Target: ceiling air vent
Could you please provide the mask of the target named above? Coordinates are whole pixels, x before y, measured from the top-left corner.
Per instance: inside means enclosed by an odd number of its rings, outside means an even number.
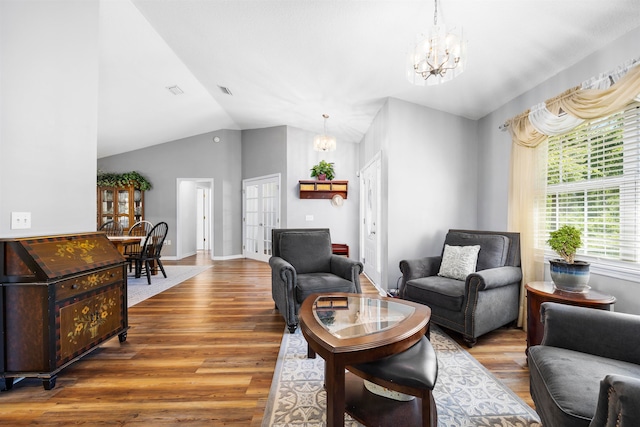
[[[225,94],[230,95],[232,95],[232,93],[229,88],[222,86],[218,85],[219,89]]]
[[[175,95],[179,95],[184,93],[183,90],[176,85],[173,86],[170,86],[165,88],[171,92],[171,93]]]

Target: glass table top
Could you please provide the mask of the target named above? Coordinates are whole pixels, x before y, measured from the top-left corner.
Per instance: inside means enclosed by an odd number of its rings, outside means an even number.
[[[353,295],[355,296],[320,296],[313,303],[313,314],[317,321],[329,332],[337,338],[354,338],[383,331],[393,327],[412,315],[416,311],[414,307],[398,302]]]

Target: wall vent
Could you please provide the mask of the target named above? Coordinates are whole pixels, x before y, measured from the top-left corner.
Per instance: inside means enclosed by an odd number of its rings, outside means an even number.
[[[225,94],[230,95],[232,95],[232,93],[229,88],[222,86],[218,85],[219,89]]]
[[[171,93],[175,95],[179,95],[184,93],[183,90],[176,85],[173,85],[165,88],[171,92]]]

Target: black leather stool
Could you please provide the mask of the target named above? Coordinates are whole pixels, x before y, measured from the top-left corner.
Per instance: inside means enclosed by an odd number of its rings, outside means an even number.
[[[349,371],[361,378],[388,389],[420,398],[422,402],[412,402],[411,407],[419,406],[422,416],[411,413],[405,409],[398,410],[393,425],[398,426],[414,426],[433,427],[437,426],[437,411],[432,391],[436,383],[438,368],[436,354],[430,342],[426,337],[422,337],[420,341],[404,352],[371,362],[348,366]],[[358,420],[376,408],[356,408],[347,401],[347,411]],[[400,407],[409,402],[395,402],[387,398],[381,398],[389,401],[389,407],[394,404]],[[375,405],[379,411],[385,411],[386,404],[383,400]],[[372,393],[362,387],[360,394]],[[396,417],[407,417],[401,420]]]

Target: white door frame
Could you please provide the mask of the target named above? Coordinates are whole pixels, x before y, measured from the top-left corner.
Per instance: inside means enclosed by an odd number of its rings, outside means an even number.
[[[265,239],[270,240],[270,235],[262,240],[256,239],[259,246],[262,245],[257,252],[250,252],[246,246],[247,240],[247,216],[246,212],[247,206],[247,197],[246,190],[247,186],[252,186],[264,181],[275,183],[277,187],[276,196],[277,194],[276,212],[276,217],[274,223],[271,228],[278,228],[280,225],[282,196],[281,198],[281,175],[280,173],[245,179],[242,182],[242,241],[243,257],[254,259],[261,261],[268,262],[271,255],[272,246],[271,243],[267,243],[270,247],[266,248],[265,243]],[[259,236],[264,236],[266,224],[264,224],[264,218],[258,218],[260,230],[258,233]],[[263,214],[262,203],[262,197],[259,199],[258,214]]]
[[[183,245],[184,233],[181,228],[182,221],[186,220],[183,216],[182,212],[185,208],[184,203],[196,203],[196,199],[184,201],[181,192],[181,182],[189,182],[200,183],[207,183],[210,189],[209,206],[209,231],[210,253],[210,259],[214,259],[214,188],[214,178],[177,178],[176,182],[176,259],[179,260],[191,254],[185,254],[183,250]],[[194,215],[193,221],[197,221],[197,219]]]

